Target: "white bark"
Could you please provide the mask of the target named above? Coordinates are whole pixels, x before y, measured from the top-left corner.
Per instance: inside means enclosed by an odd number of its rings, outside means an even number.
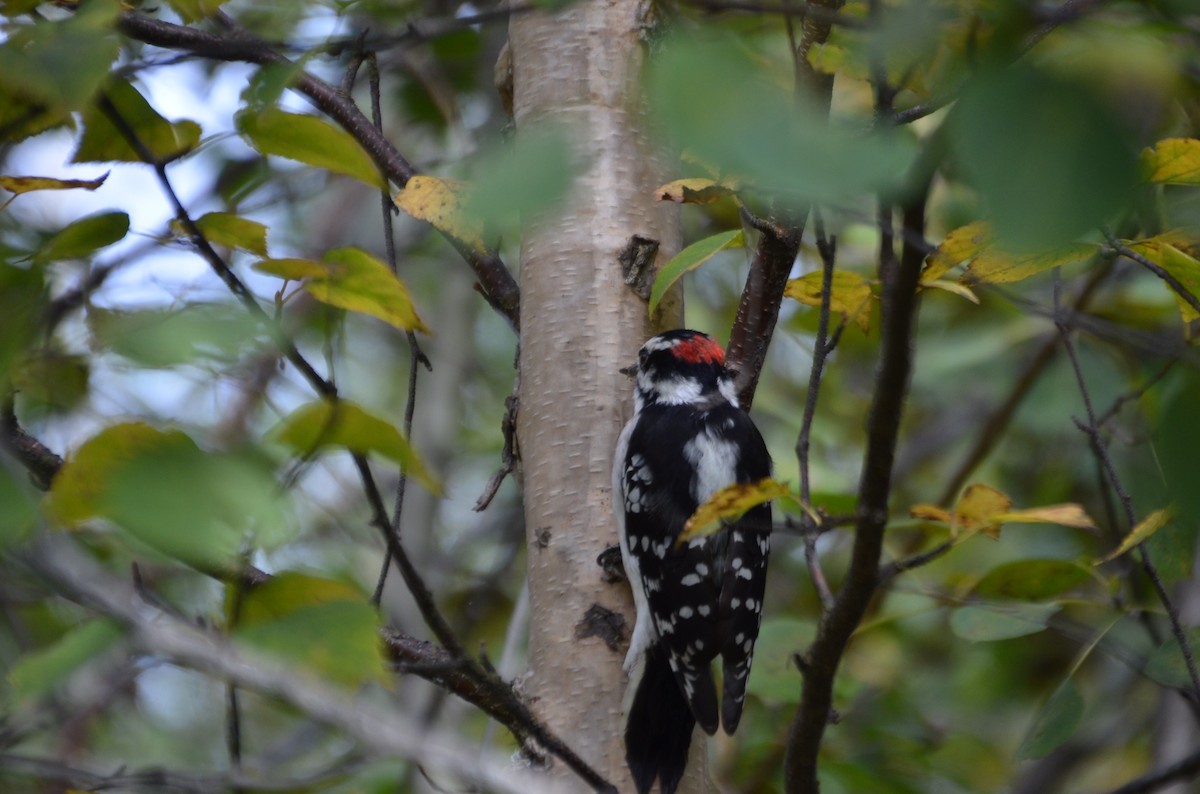
[[[619,431],[631,410],[631,382],[617,370],[636,362],[637,348],[655,331],[681,324],[682,308],[678,294],[666,302],[656,327],[647,320],[646,304],[625,285],[618,255],[634,234],[660,241],[658,266],[679,250],[678,210],[653,202],[652,190],[667,180],[661,159],[654,154],[637,95],[651,4],[634,0],[584,0],[555,15],[518,14],[509,25],[517,134],[546,122],[567,125],[585,166],[566,207],[547,221],[530,225],[521,243],[521,383],[518,435],[523,468],[531,601],[530,676],[526,688],[536,712],[583,757],[623,791],[633,790],[623,759],[621,702],[626,683],[621,667],[625,646],[611,649],[598,637],[575,638],[586,612],[594,603],[623,615],[631,631],[634,614],[627,586],[603,583],[596,555],[617,541],[610,508],[610,461]],[[559,763],[555,774],[570,779],[569,772]]]

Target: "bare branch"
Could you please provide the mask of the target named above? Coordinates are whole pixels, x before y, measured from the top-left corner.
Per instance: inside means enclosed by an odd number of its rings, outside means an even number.
[[[62,533],[40,532],[26,561],[65,596],[125,624],[132,632],[134,642],[146,652],[159,655],[262,694],[280,698],[319,721],[352,735],[365,747],[380,755],[404,758],[445,770],[460,779],[511,794],[526,794],[556,790],[549,780],[513,768],[507,760],[461,752],[461,738],[416,723],[369,697],[348,695],[274,660],[258,656],[180,620],[140,598],[130,585],[112,576],[82,553],[76,541]]]
[[[241,28],[224,14],[219,17],[226,29],[220,35],[151,18],[135,12],[121,14],[117,27],[125,36],[159,47],[187,51],[220,61],[240,61],[257,64],[295,64],[264,41]],[[293,87],[355,138],[392,182],[402,187],[417,171],[395,148],[360,110],[353,100],[337,88],[298,68]],[[514,329],[519,329],[519,289],[509,270],[494,253],[478,251],[447,237],[473,269],[483,296],[496,311],[506,318]]]
[[[1055,277],[1054,302],[1060,336],[1075,376],[1085,408],[1088,421],[1084,423],[1076,418],[1075,423],[1090,439],[1093,452],[1102,463],[1110,486],[1119,499],[1124,512],[1128,532],[1137,525],[1137,518],[1130,495],[1124,486],[1108,453],[1107,446],[1100,432],[1090,395],[1068,327],[1058,318],[1060,277],[1056,271]],[[1168,593],[1144,543],[1136,546],[1136,553],[1142,568],[1166,611],[1173,635],[1179,646],[1186,665],[1196,702],[1200,702],[1200,676],[1190,643],[1183,628],[1178,610]]]

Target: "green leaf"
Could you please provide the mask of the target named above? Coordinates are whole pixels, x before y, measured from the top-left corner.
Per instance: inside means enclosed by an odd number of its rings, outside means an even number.
[[[236,619],[229,622],[242,626],[267,622],[286,616],[299,608],[346,601],[361,603],[366,600],[356,587],[346,582],[285,570],[241,596],[238,602]]]
[[[5,453],[0,452],[0,553],[9,546],[20,543],[28,536],[35,525],[38,514],[38,507],[26,477],[21,477],[26,482],[21,482],[15,479],[23,474],[18,464]]]
[[[270,432],[273,438],[303,456],[331,447],[343,447],[360,454],[379,454],[397,463],[433,493],[440,494],[440,486],[424,465],[403,435],[394,425],[351,402],[343,400],[336,401],[319,400],[302,406],[286,417]]]
[[[35,257],[42,262],[85,258],[95,251],[123,239],[129,230],[130,222],[129,216],[125,212],[111,211],[88,216],[75,221],[53,236],[37,250]]]
[[[19,701],[28,701],[49,693],[79,668],[113,646],[121,636],[121,629],[115,622],[107,619],[94,619],[83,623],[69,630],[48,646],[24,655],[10,669],[8,677]]]
[[[16,98],[28,108],[44,108],[49,111],[42,119],[60,123],[64,118],[58,113],[80,109],[89,101],[106,78],[120,51],[120,45],[114,26],[120,10],[119,0],[93,0],[80,5],[70,14],[56,21],[42,19],[28,25],[11,25],[6,28],[7,39],[0,45],[0,86],[5,94]]]
[[[736,178],[740,184],[792,205],[814,202],[840,203],[861,195],[896,186],[906,172],[916,152],[915,138],[910,131],[897,129],[869,131],[830,117],[792,90],[792,65],[783,59],[771,59],[772,45],[765,40],[705,38],[690,32],[663,44],[650,65],[648,76],[648,100],[659,129],[697,161],[711,166],[711,176]]]
[[[67,460],[53,482],[47,501],[48,514],[70,528],[99,514],[100,510],[99,501],[107,485],[108,473],[144,451],[175,443],[174,434],[186,439],[182,433],[166,434],[144,423],[125,423],[107,427],[82,444]]]
[[[386,188],[386,183],[373,160],[351,135],[314,116],[290,113],[271,108],[258,113],[246,112],[238,114],[236,121],[238,130],[261,153],[296,160],[311,166],[350,176],[376,188]]]
[[[68,462],[52,484],[50,511],[68,526],[99,515],[118,525],[135,541],[206,572],[219,572],[232,565],[247,544],[270,545],[280,541],[286,528],[276,481],[268,466],[248,456],[204,452],[183,432],[158,430],[143,424],[124,424],[107,428],[85,443]]]
[[[59,127],[74,127],[74,121],[70,111],[56,109],[14,92],[10,86],[4,84],[0,76],[0,142],[17,143],[45,131]]]
[[[1172,637],[1162,643],[1147,659],[1143,672],[1153,680],[1170,687],[1191,690],[1192,684],[1190,675],[1180,644]],[[1200,629],[1193,628],[1184,633],[1192,652],[1193,656],[1200,664]]]
[[[748,693],[766,702],[786,704],[799,702],[802,692],[802,679],[793,659],[794,655],[803,651],[816,635],[816,625],[811,621],[780,618],[763,620],[755,648],[755,657],[747,687]]]
[[[1157,530],[1146,542],[1161,577],[1167,582],[1187,581],[1192,575],[1200,533],[1200,488],[1195,487],[1196,450],[1200,448],[1200,401],[1195,396],[1200,393],[1200,374],[1190,367],[1174,373],[1164,396],[1161,413],[1155,422],[1154,443],[1155,467],[1165,482],[1165,492],[1152,493],[1150,504],[1172,504],[1176,519]]]
[[[987,204],[999,240],[1010,250],[1024,252],[1057,247],[1106,222],[1126,204],[1137,183],[1136,155],[1122,123],[1083,83],[1069,82],[1022,63],[996,72],[981,71],[968,85],[948,119],[952,152]]]
[[[1088,569],[1076,562],[1051,559],[1027,559],[1004,563],[990,570],[976,585],[975,594],[984,598],[999,598],[1040,601],[1055,597],[1076,587],[1089,579],[1091,575]]]
[[[428,329],[417,315],[406,287],[396,276],[388,266],[361,249],[354,247],[344,247],[327,251],[321,262],[294,259],[272,260],[261,260],[253,266],[257,270],[290,279],[305,278],[304,288],[319,301],[341,308],[373,316],[403,330],[415,330],[428,333]]]
[[[221,212],[210,212],[196,220],[196,225],[209,242],[222,246],[244,250],[264,257],[267,256],[267,228],[264,224],[229,213]]]
[[[744,246],[744,235],[741,229],[716,234],[701,240],[686,247],[659,270],[652,288],[648,310],[653,314],[662,298],[672,285],[686,273],[698,267],[722,250]]]
[[[577,169],[568,137],[560,131],[531,127],[520,131],[510,147],[488,153],[476,164],[471,173],[471,185],[463,211],[466,216],[480,219],[491,228],[519,237],[521,222],[559,205],[573,183]]]
[[[105,88],[105,96],[157,162],[164,163],[177,159],[197,147],[201,136],[201,127],[195,122],[188,119],[170,123],[158,113],[132,84],[124,80],[114,80]],[[83,117],[84,130],[73,158],[73,162],[141,162],[142,158],[106,113],[95,104],[84,110]]]
[[[65,411],[76,407],[88,394],[90,371],[89,359],[85,356],[67,353],[51,348],[42,348],[13,371],[12,383],[21,396],[39,407],[55,411]]]
[[[1055,691],[1042,708],[1034,724],[1017,751],[1017,759],[1041,759],[1058,747],[1074,734],[1082,718],[1084,711],[1084,702],[1075,685],[1067,678]]]
[[[370,682],[385,683],[389,680],[378,631],[379,625],[376,610],[363,599],[356,602],[340,600],[286,609],[285,605],[275,605],[277,609],[285,609],[285,613],[273,619],[256,621],[241,625],[233,632],[235,642],[266,653],[291,663],[336,683],[351,687]]]
[[[186,24],[202,19],[206,19],[216,13],[228,0],[168,0],[169,4]]]
[[[977,605],[964,606],[954,610],[950,617],[950,626],[956,636],[974,642],[996,641],[1034,634],[1046,629],[1048,619],[1060,610],[1059,604],[1045,604]]]
[[[110,350],[141,365],[154,368],[175,366],[203,358],[221,361],[235,361],[256,349],[258,340],[266,340],[265,330],[260,322],[246,312],[241,305],[190,303],[175,309],[135,311],[115,311],[92,306],[87,309],[86,321],[94,346]]]

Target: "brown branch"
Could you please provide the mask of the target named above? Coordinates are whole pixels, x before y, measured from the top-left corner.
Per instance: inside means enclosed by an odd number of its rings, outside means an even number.
[[[335,727],[380,756],[404,758],[440,767],[488,789],[523,794],[551,788],[544,778],[535,777],[495,758],[467,757],[461,751],[461,739],[416,723],[373,699],[333,688],[311,676],[297,675],[294,669],[278,660],[250,652],[211,632],[204,631],[142,600],[131,586],[103,570],[65,533],[41,532],[24,561],[66,597],[124,624],[130,629],[132,641],[144,651],[292,704],[314,720]]]
[[[48,490],[53,479],[63,464],[63,459],[19,426],[12,401],[8,399],[0,409],[0,447],[10,452],[17,461],[27,469],[35,486],[41,490]]]
[[[814,222],[818,248],[822,261],[822,286],[817,329],[814,342],[808,389],[801,424],[795,447],[800,475],[800,497],[805,506],[810,503],[809,455],[810,437],[826,360],[832,348],[829,344],[828,335],[832,296],[832,284],[836,259],[836,238],[826,237],[823,221],[819,212],[814,212]],[[831,609],[834,599],[816,553],[817,527],[812,515],[805,511],[801,524],[803,531],[806,564],[824,611]]]
[[[912,364],[912,339],[918,306],[917,288],[924,257],[921,247],[906,241],[891,288],[883,294],[882,347],[868,422],[868,440],[858,494],[857,525],[849,569],[831,610],[822,618],[816,638],[804,656],[802,698],[790,728],[784,773],[786,791],[790,794],[814,794],[819,790],[817,773],[819,748],[833,708],[833,683],[846,645],[864,615],[880,581],[879,564],[887,518],[893,463]],[[917,187],[903,205],[903,224],[911,239],[924,237],[925,205],[933,169],[918,172]]]
[[[1076,418],[1075,423],[1089,438],[1093,452],[1102,464],[1110,486],[1122,505],[1128,532],[1138,524],[1131,497],[1125,488],[1117,472],[1100,431],[1090,394],[1068,327],[1056,313],[1060,307],[1059,292],[1060,285],[1059,276],[1056,271],[1054,298],[1057,325],[1064,348],[1072,367],[1088,419],[1085,423]],[[1195,702],[1200,703],[1200,675],[1190,643],[1183,628],[1178,609],[1170,597],[1144,543],[1136,546],[1136,554],[1142,568],[1166,612],[1173,636],[1178,644],[1188,672]]]
[[[226,30],[216,34],[155,19],[133,12],[126,12],[119,17],[118,28],[122,34],[142,42],[167,49],[184,50],[206,58],[223,61],[238,61],[263,65],[276,64],[295,66],[293,62],[262,40],[239,27],[229,17],[219,16]],[[402,187],[418,172],[395,148],[361,111],[351,98],[337,88],[302,70],[298,70],[293,87],[355,138],[392,182]],[[519,329],[519,288],[510,271],[494,253],[477,251],[451,238],[447,237],[472,268],[486,301],[515,328]]]

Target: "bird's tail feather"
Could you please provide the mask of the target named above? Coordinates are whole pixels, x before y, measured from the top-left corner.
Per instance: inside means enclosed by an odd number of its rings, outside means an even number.
[[[644,670],[629,711],[625,732],[626,759],[639,794],[649,794],[656,778],[660,781],[662,794],[674,794],[685,771],[695,720],[690,708],[679,688],[669,665],[666,649],[656,641],[646,651]]]

